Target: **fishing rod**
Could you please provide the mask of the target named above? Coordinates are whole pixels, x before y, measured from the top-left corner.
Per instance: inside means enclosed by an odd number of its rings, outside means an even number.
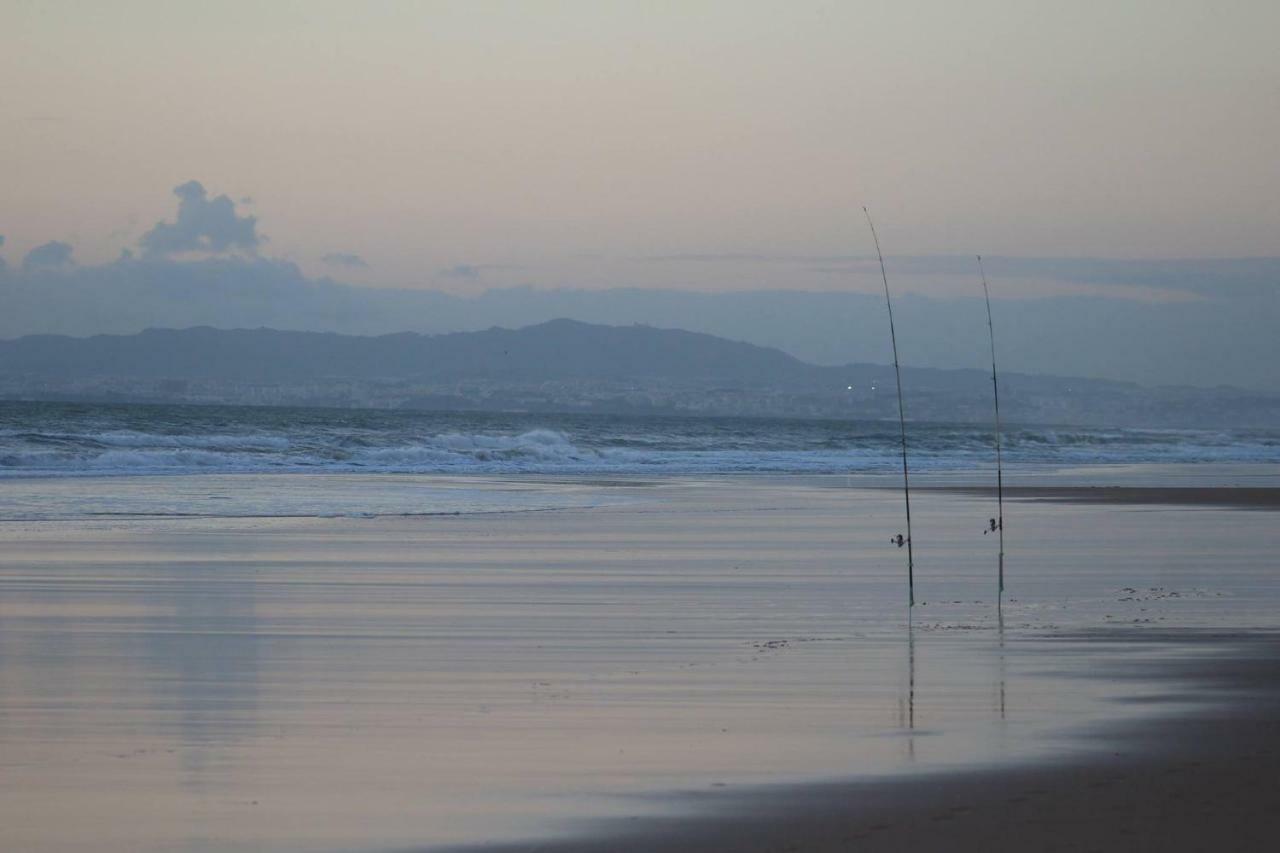
[[[904,543],[907,547],[909,607],[914,607],[913,557],[911,531],[907,444],[901,377],[891,301],[884,261],[874,224],[866,206],[863,209],[868,222],[876,249],[884,285],[891,334],[900,421],[902,462],[906,524],[905,544],[901,535],[895,539],[900,548]]]
[[[993,527],[999,534],[998,581],[998,604],[1002,599],[1004,586],[1003,500],[1001,446],[1001,433],[994,333],[988,285],[981,256],[977,255],[977,261],[981,275],[988,320],[991,352],[994,411],[995,445],[997,468],[997,484],[998,516]]]

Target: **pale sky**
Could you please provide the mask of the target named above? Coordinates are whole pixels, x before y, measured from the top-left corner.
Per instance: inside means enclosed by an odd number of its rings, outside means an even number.
[[[554,2],[24,2],[0,0],[0,233],[10,265],[51,239],[70,243],[80,264],[110,261],[177,210],[173,189],[194,179],[257,219],[261,253],[354,283],[454,290],[527,282],[540,286],[837,287],[829,271],[804,279],[769,258],[845,257],[872,251],[860,207],[870,205],[889,254],[1147,258],[1280,255],[1280,2],[1124,2]],[[692,261],[686,257],[735,257],[730,265]],[[368,266],[332,262],[350,254]]]

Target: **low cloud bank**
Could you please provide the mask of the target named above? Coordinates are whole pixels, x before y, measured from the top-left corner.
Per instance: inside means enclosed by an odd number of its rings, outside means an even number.
[[[23,258],[23,269],[29,271],[47,269],[57,269],[73,265],[73,249],[70,244],[59,241],[51,241],[30,250]]]
[[[327,264],[338,267],[352,269],[363,269],[369,266],[365,260],[357,254],[341,252],[325,254],[322,259]]]
[[[308,278],[292,263],[260,257],[218,257],[189,260],[144,256],[84,267],[66,263],[0,268],[0,338],[37,333],[133,333],[149,327],[271,328],[373,334],[412,331],[430,333],[524,326],[560,317],[617,325],[637,323],[699,331],[778,348],[817,364],[890,361],[882,297],[856,293],[773,291],[706,293],[665,290],[489,290],[469,299],[440,292],[351,287],[326,278]],[[1091,296],[994,300],[995,326],[1003,367],[1012,371],[1122,379],[1151,384],[1229,385],[1280,391],[1280,335],[1280,289],[1260,279],[1230,284],[1201,275],[1194,279],[1207,298],[1159,303]],[[894,302],[903,362],[916,367],[983,367],[987,362],[986,319],[980,296],[941,298],[907,294]],[[71,257],[60,249],[47,251],[53,260]]]

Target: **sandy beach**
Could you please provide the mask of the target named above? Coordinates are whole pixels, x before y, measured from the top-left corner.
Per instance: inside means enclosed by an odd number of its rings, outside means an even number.
[[[994,604],[994,540],[981,534],[992,503],[984,494],[921,489],[915,510],[918,607],[906,618],[903,554],[887,542],[899,523],[898,495],[835,478],[290,478],[288,487],[351,496],[397,492],[475,509],[455,516],[287,517],[252,514],[282,483],[268,478],[168,478],[80,481],[74,499],[87,507],[121,494],[138,506],[197,500],[246,514],[25,519],[0,524],[0,840],[7,849],[125,851],[537,849],[560,850],[769,850],[950,849],[1144,849],[1192,849],[1230,829],[1245,849],[1270,828],[1275,710],[1275,530],[1269,513],[1239,511],[1239,497],[1215,492],[1190,503],[1140,500],[1150,493],[1109,491],[1110,503],[1015,498],[1006,505],[1009,587],[999,619]],[[11,506],[45,507],[61,501],[56,481],[6,483]]]
[[[1280,509],[1280,489],[1256,487],[1188,487],[1126,486],[1012,486],[1004,490],[1006,499],[1071,503],[1222,507],[1271,510]],[[928,486],[930,490],[995,498],[995,487],[955,486]]]
[[[1166,681],[1169,693],[1162,701],[1198,703],[1201,707],[1172,716],[1118,726],[1083,726],[1079,736],[1091,742],[1090,754],[1042,763],[938,773],[926,777],[757,789],[745,794],[686,794],[685,806],[698,814],[662,820],[605,822],[573,840],[458,849],[494,853],[537,850],[546,853],[671,850],[696,853],[788,851],[822,853],[865,851],[1089,851],[1112,850],[1164,851],[1269,850],[1280,827],[1280,787],[1274,782],[1280,769],[1280,644],[1274,636],[1210,635],[1122,637],[1126,644],[1167,643],[1215,655],[1212,664],[1196,658],[1162,662],[1152,676]]]
[[[603,822],[581,837],[565,841],[466,848],[494,853],[534,850],[555,853],[651,850],[834,853],[838,851],[1031,850],[1080,851],[1125,850],[1163,851],[1268,850],[1280,827],[1280,636],[1270,630],[1240,634],[1205,631],[1164,633],[1094,632],[1070,640],[1173,648],[1174,657],[1144,664],[1146,676],[1163,682],[1166,693],[1145,701],[1183,706],[1177,715],[1120,724],[1083,724],[1077,734],[1092,745],[1088,753],[1035,764],[943,772],[923,778],[765,788],[745,793],[688,793],[685,805],[696,802],[696,815],[662,820]],[[1280,508],[1280,489],[1239,487],[1018,486],[1004,492],[1011,500],[1143,506],[1190,506],[1272,510]],[[994,497],[993,487],[930,487],[937,492]],[[1094,672],[1094,677],[1133,678],[1132,662]]]

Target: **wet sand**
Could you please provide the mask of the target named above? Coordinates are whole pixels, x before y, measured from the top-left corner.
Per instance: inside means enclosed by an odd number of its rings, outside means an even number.
[[[557,850],[747,850],[924,849],[1042,849],[1076,831],[1096,849],[1135,849],[1124,832],[1145,833],[1168,810],[1174,822],[1200,820],[1179,802],[1256,816],[1272,767],[1273,695],[1263,690],[1228,712],[1220,704],[1188,716],[1187,700],[1274,682],[1272,646],[1243,638],[1278,625],[1274,568],[1280,537],[1268,514],[1217,508],[1151,507],[1017,501],[1007,505],[1009,590],[1000,624],[993,606],[994,552],[982,530],[992,501],[980,495],[924,490],[914,503],[918,608],[906,619],[903,553],[888,544],[902,511],[895,494],[793,478],[495,483],[404,477],[394,487],[433,496],[454,488],[480,511],[451,517],[100,517],[13,521],[0,525],[0,849],[93,853],[419,850],[490,843]],[[300,486],[348,495],[385,494],[381,479],[298,480]],[[217,484],[201,478],[154,478],[155,504]],[[277,492],[274,479],[227,480],[249,496]],[[1185,668],[1208,657],[1257,664],[1236,670]],[[32,507],[57,495],[28,484]],[[491,512],[516,500],[534,511]]]
[[[601,822],[578,838],[554,842],[466,848],[471,852],[632,853],[661,850],[689,853],[845,853],[849,851],[1200,851],[1273,849],[1280,828],[1280,648],[1275,635],[1179,635],[1106,635],[1107,641],[1140,644],[1173,643],[1184,652],[1173,659],[1143,665],[1168,685],[1162,702],[1198,702],[1198,710],[1136,723],[1087,728],[1077,735],[1091,744],[1087,755],[1031,764],[936,773],[922,777],[758,789],[747,793],[687,794],[684,804],[697,815],[663,820]],[[1188,643],[1214,653],[1212,663],[1187,651]],[[1118,667],[1111,677],[1132,678],[1134,670]]]
[[[1138,672],[1165,685],[1162,694],[1139,701],[1183,707],[1175,715],[1119,724],[1085,724],[1074,734],[1091,745],[1084,754],[1028,764],[938,772],[915,778],[759,788],[746,792],[688,792],[680,805],[693,814],[674,818],[600,822],[574,839],[466,848],[466,853],[511,853],[534,850],[549,853],[637,853],[662,849],[684,853],[812,853],[949,851],[1200,851],[1272,849],[1280,835],[1280,652],[1280,637],[1273,633],[1170,632],[1165,634],[1105,631],[1057,638],[1175,648],[1173,659],[1103,666],[1092,677],[1130,679]],[[1280,510],[1280,489],[1249,487],[1017,486],[1003,490],[1007,498],[1037,502]],[[920,491],[995,498],[995,488],[967,486],[925,486]]]
[[[1226,507],[1246,509],[1271,510],[1280,509],[1280,488],[1244,487],[1146,487],[1124,486],[1011,486],[1004,489],[1006,499],[1092,504]],[[995,487],[951,486],[923,486],[920,490],[995,498]]]

